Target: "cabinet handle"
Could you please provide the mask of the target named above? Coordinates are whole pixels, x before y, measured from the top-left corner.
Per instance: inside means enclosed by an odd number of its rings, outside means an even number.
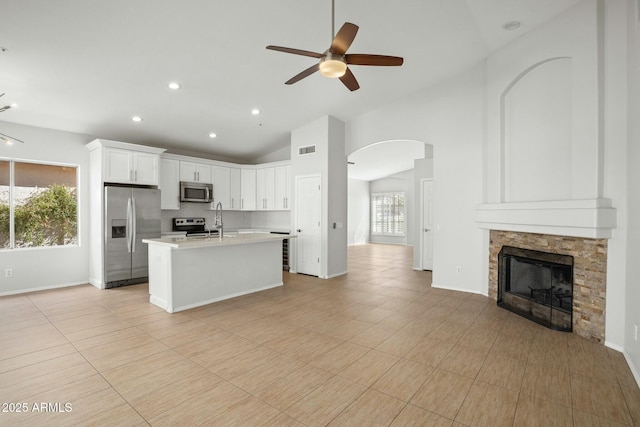
[[[244,203],[244,199],[242,198],[241,198],[241,209],[243,209],[244,204],[243,201]]]
[[[138,170],[134,171],[135,182],[137,182],[137,171]]]

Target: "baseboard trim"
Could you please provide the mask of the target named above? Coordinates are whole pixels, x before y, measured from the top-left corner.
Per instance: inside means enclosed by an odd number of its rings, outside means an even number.
[[[74,286],[84,285],[91,284],[85,281],[80,282],[75,282],[64,284],[53,285],[33,288],[3,292],[0,293],[0,296],[4,296],[15,295],[40,291],[47,290],[64,288]]]
[[[638,386],[639,388],[640,386],[640,373],[637,368],[633,363],[631,358],[626,351],[622,351],[623,356],[624,356]]]
[[[445,286],[439,285],[433,283],[430,285],[434,288],[453,291],[462,292],[478,295],[482,295],[483,296],[488,297],[488,293],[485,293],[481,291],[475,291],[467,289],[463,289]]]
[[[174,307],[171,312],[167,307],[166,311],[173,313],[182,311],[217,302],[241,296],[258,292],[278,287],[283,286],[283,281],[275,284],[242,292],[235,293],[216,298],[211,299],[203,301],[178,307]]]

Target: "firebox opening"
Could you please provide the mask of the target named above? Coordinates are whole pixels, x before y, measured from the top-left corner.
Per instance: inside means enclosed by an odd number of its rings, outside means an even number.
[[[497,305],[552,329],[572,332],[573,292],[573,256],[542,252],[507,246],[503,246],[498,256],[498,292]]]

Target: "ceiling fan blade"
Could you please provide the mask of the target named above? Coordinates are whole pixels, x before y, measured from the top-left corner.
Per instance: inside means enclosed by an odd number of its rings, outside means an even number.
[[[285,47],[269,45],[265,49],[273,50],[293,54],[305,56],[317,58],[321,58],[323,55],[319,53],[303,50]]]
[[[285,84],[289,85],[293,84],[310,75],[319,70],[319,64],[316,64],[312,66],[301,72],[285,82]]]
[[[349,54],[345,55],[346,64],[358,65],[381,66],[399,66],[403,64],[403,58],[401,57],[381,55],[359,54]]]
[[[331,44],[329,51],[334,54],[339,56],[344,55],[352,43],[358,31],[359,27],[353,23],[345,22],[338,32],[335,36]]]
[[[340,79],[345,86],[351,91],[354,91],[360,88],[360,87],[355,77],[348,67],[345,73]]]

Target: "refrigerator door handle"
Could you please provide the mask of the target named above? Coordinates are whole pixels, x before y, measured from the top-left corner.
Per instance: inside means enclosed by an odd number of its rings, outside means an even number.
[[[137,226],[137,218],[136,207],[135,198],[131,197],[132,213],[132,235],[131,242],[132,240],[131,247],[132,248],[131,252],[135,252],[136,250]]]
[[[127,202],[126,225],[126,234],[127,250],[130,254],[132,251],[132,214],[132,199],[128,197]]]

